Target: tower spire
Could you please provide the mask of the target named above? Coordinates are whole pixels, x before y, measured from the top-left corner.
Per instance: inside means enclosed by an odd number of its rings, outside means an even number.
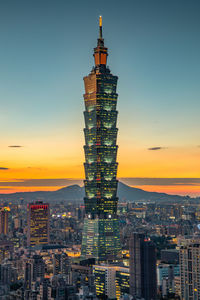
[[[104,38],[102,36],[102,16],[99,16],[99,39],[100,39]]]
[[[107,55],[108,57],[107,49],[104,45],[104,41],[102,31],[102,16],[99,16],[99,36],[97,40],[97,46],[94,50],[95,66],[104,65],[105,67],[107,60]]]

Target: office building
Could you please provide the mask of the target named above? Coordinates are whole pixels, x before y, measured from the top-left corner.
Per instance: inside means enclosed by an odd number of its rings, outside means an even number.
[[[8,233],[8,217],[10,210],[10,208],[8,207],[4,207],[0,208],[0,234],[2,234],[7,235]]]
[[[3,240],[4,241],[0,241],[0,264],[3,263],[4,259],[8,259],[12,258],[12,256],[14,252],[14,246],[12,242],[11,241]]]
[[[7,263],[0,264],[0,285],[10,285],[12,283],[16,283],[17,281],[17,269],[13,267],[13,265],[9,262],[5,262]]]
[[[180,270],[181,290],[181,299],[190,300],[200,299],[200,243],[198,242],[183,246],[180,249]]]
[[[26,289],[31,289],[32,283],[36,281],[37,280],[41,280],[44,278],[45,270],[45,264],[42,258],[42,256],[38,255],[34,255],[29,258],[27,258],[24,262],[24,285]]]
[[[53,275],[63,274],[68,275],[69,275],[71,269],[70,266],[70,262],[67,254],[65,253],[54,253],[53,260]]]
[[[129,294],[129,268],[119,266],[109,265],[105,265],[101,264],[103,265],[94,265],[93,268],[93,272],[95,280],[96,293],[97,297],[102,298],[114,299],[118,299],[125,294]]]
[[[161,261],[169,264],[178,264],[179,262],[179,251],[175,249],[165,249],[161,250]]]
[[[129,268],[123,268],[121,267],[116,270],[115,282],[116,288],[116,297],[117,299],[121,299],[122,296],[125,295],[129,294],[130,288],[130,277]]]
[[[157,284],[159,291],[162,295],[163,297],[176,292],[175,284],[175,279],[178,277],[180,277],[180,267],[179,265],[167,264],[159,264],[157,267]]]
[[[158,286],[160,286],[162,282],[163,278],[170,278],[172,281],[174,278],[175,277],[180,276],[180,267],[179,265],[165,264],[159,264],[157,267],[157,280]]]
[[[100,16],[99,33],[99,37],[97,42],[97,46],[94,50],[94,55],[95,65],[91,72],[88,76],[84,77],[85,91],[84,97],[85,107],[84,118],[85,116],[85,127],[84,131],[86,144],[84,147],[86,161],[84,165],[86,178],[84,182],[85,186],[85,215],[83,231],[82,246],[82,258],[88,258],[93,257],[100,262],[114,262],[120,260],[120,248],[119,223],[117,213],[117,205],[118,199],[116,195],[118,182],[116,178],[117,172],[117,164],[116,160],[118,147],[116,144],[118,128],[116,128],[117,116],[118,113],[116,109],[117,99],[118,96],[116,91],[117,83],[117,76],[113,76],[106,64],[108,54],[107,49],[104,45],[104,40],[102,36],[102,20]]]
[[[146,300],[157,299],[157,293],[156,270],[156,252],[154,244],[150,240],[146,238],[144,234],[132,233],[130,240],[130,294],[134,297],[143,298]]]
[[[27,219],[28,227],[27,244],[29,247],[37,245],[46,244],[50,243],[49,242],[49,205],[50,204],[39,201],[37,202],[28,204],[28,221]]]
[[[77,300],[76,291],[74,286],[69,286],[65,276],[60,274],[58,275],[51,277],[50,282],[50,284],[48,288],[48,300]]]

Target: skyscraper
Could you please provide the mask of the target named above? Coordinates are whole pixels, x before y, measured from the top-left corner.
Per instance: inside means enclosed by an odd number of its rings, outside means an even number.
[[[116,159],[118,146],[116,145],[117,133],[118,129],[116,128],[117,116],[116,105],[118,96],[116,92],[117,82],[118,77],[112,75],[106,64],[108,54],[107,49],[104,45],[104,40],[102,34],[102,19],[100,16],[99,23],[99,37],[97,41],[97,46],[94,50],[94,55],[95,65],[89,75],[84,77],[85,91],[84,97],[85,107],[84,118],[85,116],[85,127],[84,132],[86,145],[84,146],[85,158],[86,161],[84,165],[86,178],[84,182],[85,186],[85,197],[84,199],[86,216],[85,214],[82,243],[82,257],[87,258],[93,257],[100,261],[114,262],[118,260],[120,256],[120,248],[119,223],[117,213],[117,205],[118,199],[116,195],[118,182],[116,178],[117,172],[117,164]]]
[[[180,254],[180,265],[181,285],[181,299],[186,299],[191,300],[200,299],[200,243],[199,241],[195,241],[195,242],[182,247],[181,246],[179,256]]]
[[[10,208],[8,207],[4,207],[0,208],[0,234],[2,234],[7,235],[8,233],[8,215],[10,211]]]
[[[156,269],[156,256],[155,247],[153,243],[147,240],[143,234],[133,233],[130,239],[130,294],[134,297],[143,298],[146,300],[151,300],[151,299],[155,300],[157,297],[157,292]]]
[[[43,260],[42,256],[38,255],[32,255],[31,257],[25,260],[24,265],[24,285],[26,288],[27,289],[31,289],[31,283],[35,281],[39,278],[42,279],[44,278],[45,270],[45,264]]]
[[[53,275],[64,274],[69,275],[70,271],[70,262],[67,254],[65,253],[54,253],[53,260]]]
[[[49,205],[48,203],[44,203],[41,201],[36,201],[38,202],[28,204],[28,221],[27,219],[28,226],[28,230],[27,243],[28,247],[42,244],[48,244],[49,242]]]

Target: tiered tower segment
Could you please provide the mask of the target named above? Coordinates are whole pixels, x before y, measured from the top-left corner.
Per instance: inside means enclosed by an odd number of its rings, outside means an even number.
[[[84,197],[86,215],[84,222],[82,245],[82,256],[85,258],[93,257],[100,261],[114,262],[119,260],[120,254],[119,222],[117,215],[117,186],[118,182],[116,178],[117,172],[117,164],[116,159],[118,146],[116,144],[118,128],[116,128],[117,116],[118,113],[116,109],[117,99],[118,96],[116,90],[118,77],[111,74],[109,69],[106,65],[108,56],[107,49],[104,45],[104,40],[102,36],[102,19],[100,16],[99,23],[99,37],[97,41],[97,46],[94,50],[94,54],[95,66],[89,75],[84,77],[85,91],[84,97],[85,107],[84,118],[85,116],[85,127],[84,131],[85,137],[85,144],[84,148],[86,161],[84,165],[85,169],[85,199]]]

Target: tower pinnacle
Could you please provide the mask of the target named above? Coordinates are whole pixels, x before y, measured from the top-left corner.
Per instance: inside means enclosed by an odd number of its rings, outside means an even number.
[[[99,16],[99,39],[102,39],[102,16]]]
[[[95,66],[99,66],[102,65],[106,66],[107,59],[108,53],[107,54],[107,49],[104,45],[104,41],[102,31],[102,16],[99,16],[99,36],[97,40],[97,46],[94,50]]]

